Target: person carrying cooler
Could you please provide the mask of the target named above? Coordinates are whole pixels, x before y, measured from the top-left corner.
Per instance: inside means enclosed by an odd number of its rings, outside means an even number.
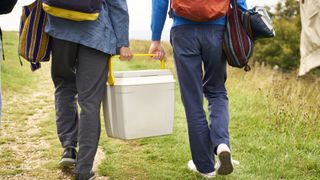
[[[96,20],[88,21],[74,21],[49,15],[46,27],[46,31],[52,38],[52,68],[51,70],[52,78],[55,88],[55,102],[57,131],[59,139],[64,150],[63,155],[59,163],[62,166],[71,166],[75,164],[75,179],[85,180],[94,178],[95,174],[92,170],[94,158],[97,150],[100,134],[100,109],[103,96],[105,92],[108,70],[107,59],[113,54],[121,53],[120,54],[122,60],[130,60],[132,57],[132,53],[129,47],[129,39],[128,35],[129,21],[127,4],[126,0],[103,0],[103,6],[99,16]],[[78,115],[78,103],[81,110]],[[77,144],[79,148],[78,154],[76,151]]]
[[[170,41],[173,48],[174,59],[180,88],[182,101],[184,106],[187,120],[189,138],[192,160],[189,161],[187,165],[189,169],[205,177],[210,178],[214,177],[217,173],[221,175],[226,175],[232,173],[233,169],[228,128],[229,124],[229,115],[227,91],[225,87],[225,82],[227,77],[226,66],[226,58],[223,52],[222,41],[225,30],[226,19],[225,15],[230,5],[230,1],[212,0],[195,1],[193,0],[174,0],[170,2],[170,13],[173,19],[173,24],[170,36]],[[165,55],[165,51],[161,43],[161,36],[166,18],[169,5],[169,0],[152,0],[152,20],[151,24],[152,36],[152,42],[150,46],[149,53],[156,53],[155,59],[162,59]],[[205,96],[208,102],[210,125],[208,125],[205,112],[203,108],[203,96]],[[236,1],[243,10],[247,8],[245,0]],[[220,163],[215,169],[215,154],[218,156]]]

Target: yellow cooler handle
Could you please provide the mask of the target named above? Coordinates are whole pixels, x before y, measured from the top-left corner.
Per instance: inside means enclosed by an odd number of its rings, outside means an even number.
[[[107,81],[110,86],[113,86],[115,82],[115,78],[113,73],[112,60],[112,59],[119,58],[120,58],[120,55],[113,55],[115,56],[111,56],[108,60],[108,65],[109,69],[108,74],[108,79]],[[133,54],[133,57],[151,57],[155,56],[155,54]],[[160,69],[165,69],[165,59],[161,59],[160,62]]]

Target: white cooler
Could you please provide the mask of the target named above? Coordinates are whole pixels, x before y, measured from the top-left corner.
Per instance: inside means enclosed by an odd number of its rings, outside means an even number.
[[[115,80],[114,86],[107,85],[107,90],[103,102],[104,117],[107,134],[110,137],[125,139],[131,139],[155,136],[170,134],[173,132],[174,111],[175,101],[175,81],[172,74],[169,70],[142,70],[140,71],[134,71],[114,72]]]

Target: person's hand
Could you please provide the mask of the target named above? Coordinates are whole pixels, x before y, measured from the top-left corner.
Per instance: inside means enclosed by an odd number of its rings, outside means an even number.
[[[133,54],[130,48],[128,47],[121,47],[120,50],[120,58],[118,58],[122,61],[128,61],[132,59],[133,58]]]
[[[164,58],[165,58],[166,54],[165,50],[160,41],[152,41],[152,42],[149,49],[149,54],[154,54],[156,55],[152,58],[159,60],[160,60]]]

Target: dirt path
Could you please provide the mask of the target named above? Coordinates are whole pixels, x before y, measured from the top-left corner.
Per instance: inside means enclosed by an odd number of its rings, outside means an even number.
[[[72,170],[62,170],[58,167],[57,162],[59,160],[62,150],[58,141],[55,129],[54,120],[54,111],[53,88],[50,76],[50,69],[49,65],[44,65],[40,71],[32,74],[39,77],[38,83],[30,93],[18,93],[8,92],[4,94],[3,105],[3,112],[2,125],[0,133],[0,179],[45,179],[49,177],[52,179],[70,179],[72,175]],[[99,148],[98,150],[94,167],[97,168],[99,163],[104,159],[104,152]],[[103,177],[99,177],[99,179],[107,179]]]

